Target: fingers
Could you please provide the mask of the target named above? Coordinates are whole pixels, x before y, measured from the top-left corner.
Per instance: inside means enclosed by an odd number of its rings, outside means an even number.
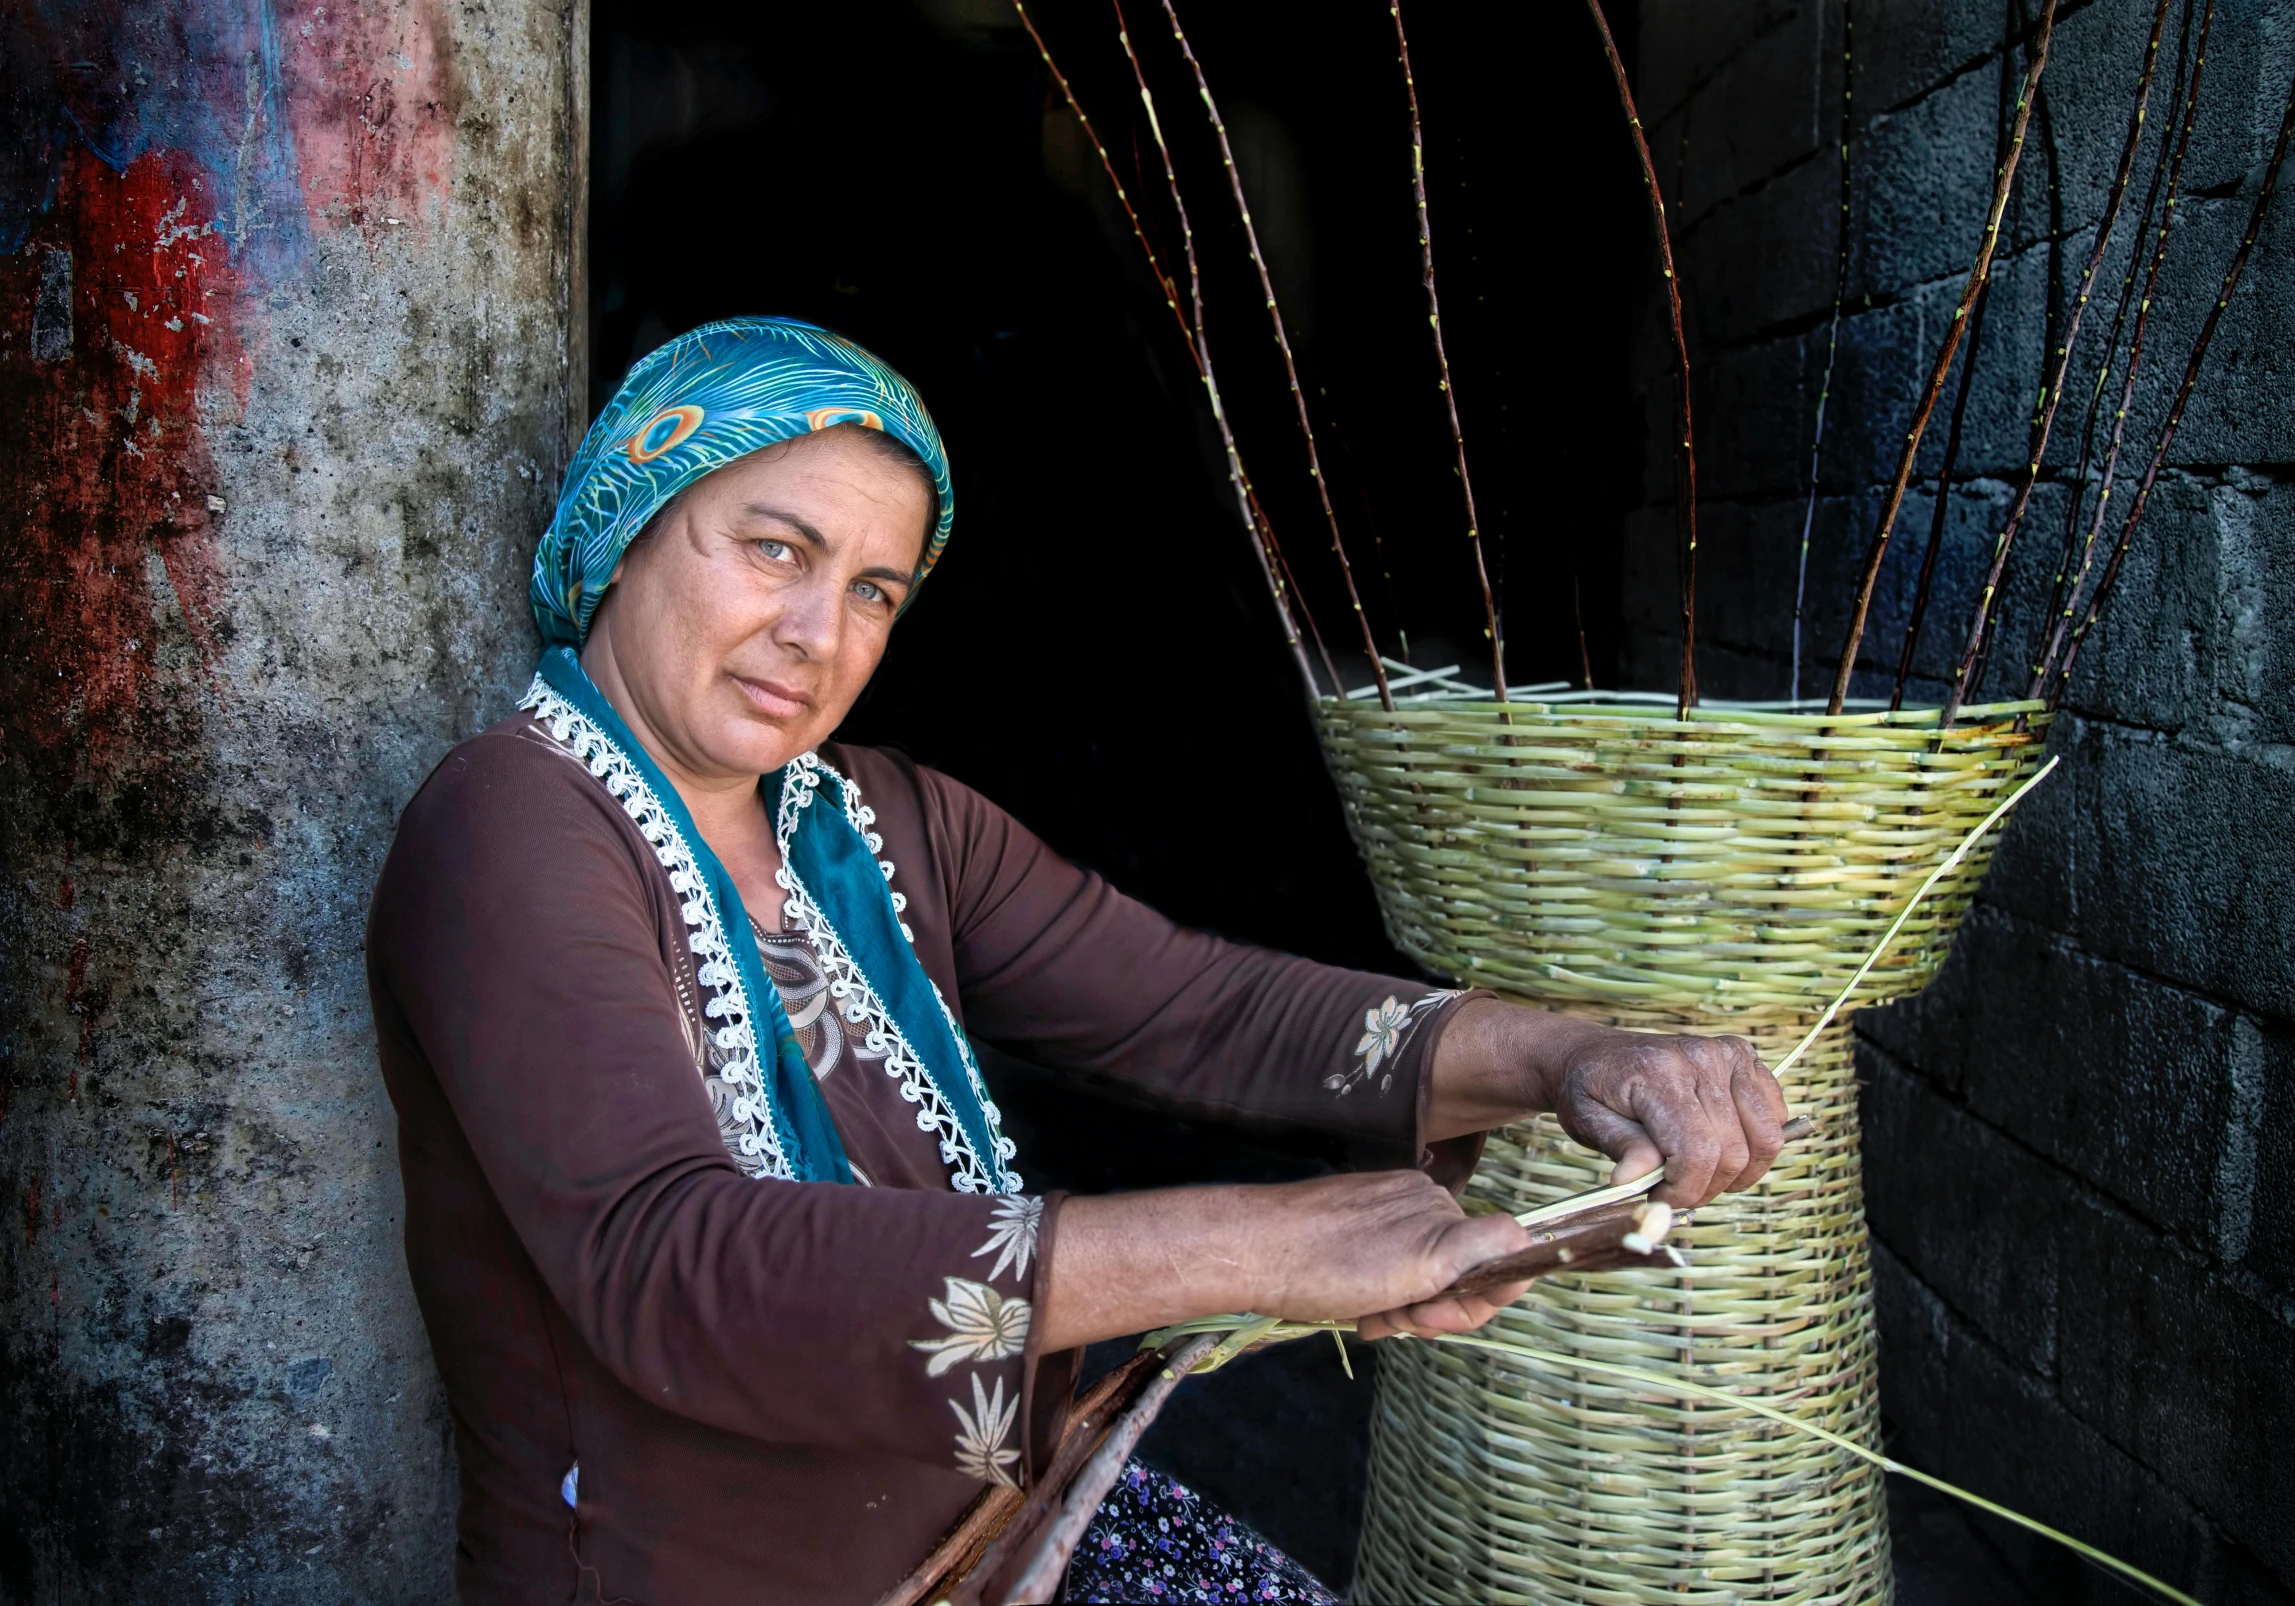
[[[1358,1336],[1370,1341],[1396,1336],[1430,1339],[1446,1334],[1470,1333],[1484,1326],[1502,1310],[1522,1297],[1531,1285],[1526,1281],[1497,1288],[1480,1295],[1434,1299],[1361,1319],[1358,1324]]]
[[[1564,1112],[1570,1135],[1606,1154],[1616,1162],[1611,1179],[1614,1184],[1635,1180],[1666,1165],[1666,1154],[1642,1123],[1623,1113],[1598,1095],[1590,1098],[1573,1098]]]
[[[1783,1093],[1750,1041],[1735,1037],[1664,1036],[1621,1032],[1599,1046],[1567,1075],[1563,1115],[1567,1130],[1614,1158],[1613,1182],[1636,1180],[1663,1163],[1666,1178],[1652,1196],[1679,1209],[1695,1208],[1723,1192],[1747,1188],[1764,1175],[1780,1150],[1786,1109]]]
[[[1751,1043],[1741,1038],[1728,1040],[1737,1050],[1731,1085],[1732,1101],[1741,1131],[1746,1138],[1748,1154],[1745,1166],[1723,1191],[1739,1191],[1749,1187],[1764,1175],[1784,1146],[1783,1127],[1788,1108],[1780,1086]]]

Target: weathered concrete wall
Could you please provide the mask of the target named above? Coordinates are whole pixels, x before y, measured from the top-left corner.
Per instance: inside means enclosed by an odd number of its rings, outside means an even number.
[[[2026,807],[1942,978],[1920,1001],[1864,1020],[1869,1189],[1884,1329],[1884,1410],[1906,1458],[2080,1534],[2215,1600],[2289,1600],[2295,1566],[2295,1073],[2295,545],[2295,199],[2285,188],[2228,316],[2120,589],[2050,741],[2066,769]],[[1648,0],[1640,63],[1645,115],[1678,205],[1704,449],[1706,688],[1716,695],[1786,695],[1795,563],[1833,283],[1842,0]],[[1805,690],[1830,685],[1849,590],[1918,390],[1975,251],[2003,102],[2002,44],[2019,12],[1992,0],[1856,0],[1850,282],[1817,508]],[[1948,517],[1939,598],[1912,696],[1933,702],[2019,464],[2052,312],[2076,279],[2117,153],[2152,6],[2143,0],[2066,4],[2002,260]],[[2250,210],[2295,67],[2295,4],[2222,0],[2130,451],[2148,460],[2165,400]],[[1629,560],[1630,683],[1670,687],[1675,673],[1664,350],[1642,347],[1655,453]],[[1894,665],[1954,395],[1947,389],[1877,602],[1867,661]],[[2079,421],[2068,404],[2051,449],[2027,550],[2052,553],[2077,455]],[[2109,1588],[2071,1559],[1996,1529],[2043,1599],[2081,1599]],[[2090,384],[2126,256],[2118,247],[2083,333],[2075,387]],[[2166,110],[2164,76],[2130,207],[2139,202]],[[2036,609],[2023,587],[2010,604],[2028,627]]]
[[[392,1133],[373,1061],[360,952],[366,898],[400,806],[446,746],[508,708],[533,650],[522,581],[581,393],[566,310],[576,302],[586,9],[477,0],[25,0],[0,28],[0,845],[0,1198],[0,1601],[434,1601],[448,1597],[453,1484],[447,1420],[403,1271]]]

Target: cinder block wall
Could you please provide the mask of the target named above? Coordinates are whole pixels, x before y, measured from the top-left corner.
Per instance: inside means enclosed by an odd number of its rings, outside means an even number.
[[[2213,350],[2124,576],[2050,740],[2065,769],[2026,806],[1941,979],[1918,1001],[1861,1020],[1869,1194],[1884,1342],[1883,1407],[1898,1455],[2107,1547],[2212,1601],[2295,1600],[2295,1100],[2295,297],[2295,196],[2285,184]],[[1645,0],[1639,69],[1642,104],[1677,231],[1699,410],[1705,690],[1716,696],[1786,696],[1815,412],[1832,328],[1843,60],[1842,0]],[[2038,0],[1855,0],[1848,283],[1814,505],[1801,690],[1830,685],[1851,589],[1923,380],[1974,257],[2001,128]],[[1945,519],[1939,581],[1909,700],[1935,703],[2026,448],[2027,415],[2116,163],[2153,6],[2146,0],[2064,4],[2001,255]],[[2197,125],[2116,504],[2150,455],[2165,403],[2251,209],[2295,68],[2295,3],[2223,0],[2216,7]],[[1644,506],[1629,530],[1625,684],[1669,688],[1677,661],[1667,363],[1655,299],[1637,359],[1649,410]],[[1999,665],[2024,664],[2077,462],[2081,415],[2135,230],[2125,219],[2091,305],[2012,590]],[[1878,593],[1856,692],[1886,695],[1931,517],[1958,378],[1939,407]],[[2096,1573],[2004,1528],[1986,1529],[2042,1599],[2118,1598]],[[2183,11],[2178,0],[2129,211],[2149,180]]]

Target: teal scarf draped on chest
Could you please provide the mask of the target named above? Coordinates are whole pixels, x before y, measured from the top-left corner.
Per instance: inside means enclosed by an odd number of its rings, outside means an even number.
[[[681,905],[720,1075],[731,1094],[739,1164],[752,1175],[850,1183],[854,1173],[791,1022],[763,965],[740,893],[656,763],[582,668],[577,653],[625,548],[675,495],[714,469],[778,441],[848,422],[889,433],[918,453],[934,482],[938,511],[916,574],[920,583],[945,544],[953,510],[946,455],[929,415],[908,383],[862,348],[795,320],[752,318],[716,323],[682,336],[639,361],[587,435],[569,468],[555,517],[536,554],[530,598],[547,647],[524,705],[605,785],[649,842]],[[812,940],[830,980],[832,1004],[858,1025],[939,1147],[959,1191],[1017,1192],[1011,1154],[961,1029],[917,957],[870,812],[847,779],[807,752],[760,782],[783,858],[784,916]]]

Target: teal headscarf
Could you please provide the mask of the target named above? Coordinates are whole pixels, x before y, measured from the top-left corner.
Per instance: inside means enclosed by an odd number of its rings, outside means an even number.
[[[946,543],[953,519],[953,496],[946,454],[937,430],[914,387],[872,353],[817,326],[790,319],[749,317],[711,323],[675,338],[639,360],[588,432],[568,468],[555,515],[535,555],[530,602],[546,645],[580,648],[611,576],[629,544],[674,496],[710,472],[762,448],[838,424],[856,423],[898,438],[923,460],[933,479],[938,513],[916,573],[919,581],[932,569]]]
[[[888,432],[908,444],[932,470],[939,514],[919,567],[920,580],[945,544],[953,508],[945,451],[920,399],[905,380],[859,346],[795,320],[752,318],[713,323],[674,340],[637,363],[578,451],[534,563],[531,601],[546,647],[523,705],[593,772],[649,841],[678,897],[732,1109],[734,1161],[753,1176],[849,1183],[852,1172],[793,1026],[762,962],[738,888],[699,832],[672,785],[582,668],[577,652],[620,555],[662,505],[700,477],[766,445],[849,421]],[[968,1042],[916,954],[873,815],[848,779],[808,752],[761,781],[783,860],[784,916],[813,941],[841,1012],[860,1026],[939,1147],[958,1191],[1015,1192],[1021,1186]]]

